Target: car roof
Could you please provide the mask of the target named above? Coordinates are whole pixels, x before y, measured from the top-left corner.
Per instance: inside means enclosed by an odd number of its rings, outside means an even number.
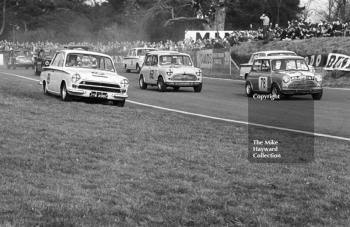
[[[156,48],[148,47],[138,47],[136,48],[132,48],[132,50],[135,49],[136,50],[140,50],[141,49],[142,50],[144,49],[149,50],[147,49],[152,50],[156,50]]]
[[[259,57],[255,59],[254,58],[254,62],[256,60],[277,60],[290,59],[301,60],[305,60],[305,58],[301,56],[293,56],[284,55],[280,56],[267,56]]]
[[[282,53],[291,53],[296,54],[295,52],[286,50],[271,50],[267,51],[259,51],[252,54],[258,54],[263,53],[267,54]]]
[[[188,55],[187,53],[183,53],[176,51],[169,51],[164,50],[160,51],[152,51],[147,53],[148,55],[152,54],[165,55],[170,55],[174,54],[181,55],[185,55],[189,56]]]
[[[88,51],[77,49],[64,49],[57,52],[62,52],[68,54],[72,53],[79,54],[85,54],[98,55],[106,57],[110,57],[111,56],[101,53],[92,51]]]
[[[85,45],[68,45],[63,47],[65,48],[63,49],[80,49],[85,50],[87,51],[93,49],[89,46]]]

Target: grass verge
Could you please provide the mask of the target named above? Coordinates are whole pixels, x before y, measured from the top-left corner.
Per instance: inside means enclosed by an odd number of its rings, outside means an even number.
[[[0,182],[0,225],[9,226],[194,226],[339,226],[346,226],[350,221],[349,174],[350,144],[317,137],[315,148],[315,161],[309,164],[299,165],[273,164],[252,164],[247,161],[247,127],[144,108],[128,104],[123,108],[91,102],[76,101],[64,103],[52,96],[44,96],[36,83],[21,80],[0,78]]]

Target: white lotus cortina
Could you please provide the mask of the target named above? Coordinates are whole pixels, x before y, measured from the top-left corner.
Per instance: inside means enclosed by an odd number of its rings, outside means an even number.
[[[107,55],[95,52],[80,50],[66,50],[57,51],[50,65],[44,69],[40,76],[40,83],[42,86],[45,94],[50,93],[56,95],[60,95],[63,101],[69,101],[74,96],[98,99],[106,101],[113,101],[113,104],[122,107],[124,106],[126,98],[128,98],[127,92],[129,84],[128,80],[124,77],[118,75],[111,57]]]

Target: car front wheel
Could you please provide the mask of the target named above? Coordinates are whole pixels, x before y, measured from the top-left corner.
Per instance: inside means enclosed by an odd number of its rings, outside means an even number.
[[[120,107],[124,107],[126,100],[125,102],[125,98],[124,100],[119,100],[113,101],[113,105]]]
[[[192,87],[194,88],[194,92],[198,93],[201,92],[202,88],[202,84],[199,84],[199,85]]]
[[[322,97],[323,93],[321,92],[313,94],[312,95],[313,100],[320,100]]]
[[[62,101],[70,101],[71,99],[70,95],[68,94],[67,89],[65,83],[63,83],[61,87],[61,91],[60,94],[61,92],[61,97]]]
[[[273,84],[271,89],[271,93],[272,97],[280,97],[281,96],[281,92],[279,88],[276,84]]]
[[[161,92],[164,92],[166,90],[166,86],[162,77],[159,77],[157,83],[158,90]]]
[[[144,81],[144,77],[141,75],[139,79],[139,85],[141,89],[146,89],[147,87],[147,85]]]
[[[253,91],[250,83],[248,81],[245,86],[246,95],[249,97],[252,97],[253,95]]]

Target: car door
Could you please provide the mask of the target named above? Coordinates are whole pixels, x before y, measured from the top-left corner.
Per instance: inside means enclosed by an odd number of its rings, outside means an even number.
[[[142,74],[144,79],[146,83],[150,83],[150,78],[149,73],[150,75],[150,69],[151,65],[152,55],[146,55],[146,58],[142,67]]]
[[[248,81],[250,81],[252,88],[254,91],[258,91],[259,85],[259,77],[261,73],[261,68],[262,60],[255,60],[253,63],[251,70],[248,76]]]
[[[265,59],[261,61],[261,71],[257,78],[258,84],[258,88],[259,92],[263,92],[265,93],[269,92],[271,85],[271,80],[270,76],[271,72],[270,61],[267,59]]]
[[[150,69],[150,73],[149,74],[151,83],[157,84],[155,83],[157,82],[159,73],[158,68],[158,57],[157,55],[153,55],[152,57]]]
[[[48,89],[53,92],[56,93],[60,93],[60,87],[62,79],[62,71],[64,60],[64,53],[60,52],[61,53],[58,53],[50,66],[50,67],[47,68],[47,79]]]

